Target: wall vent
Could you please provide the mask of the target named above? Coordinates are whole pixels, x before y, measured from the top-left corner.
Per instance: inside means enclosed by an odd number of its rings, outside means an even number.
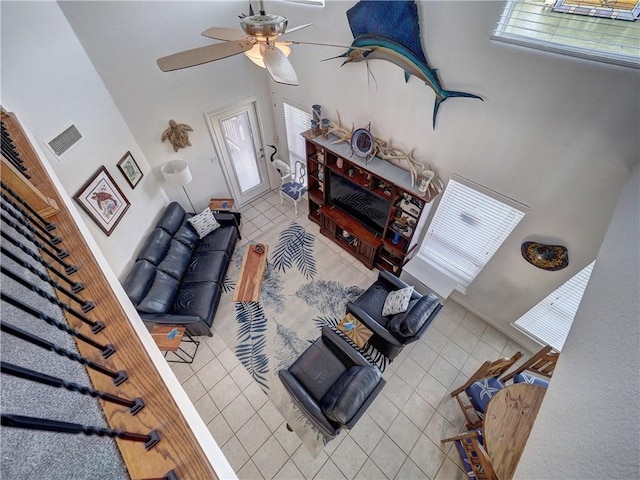
[[[60,157],[73,146],[84,138],[75,126],[76,125],[71,125],[50,141],[47,143],[56,156]]]

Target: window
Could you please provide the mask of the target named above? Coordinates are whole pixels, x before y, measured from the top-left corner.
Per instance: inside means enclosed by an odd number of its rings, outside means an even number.
[[[640,22],[636,21],[640,14],[639,2],[616,0],[601,1],[585,0],[519,0],[508,1],[494,31],[493,39],[559,53],[621,65],[640,68]]]
[[[593,261],[540,302],[516,321],[513,325],[542,343],[551,345],[557,351],[561,351],[566,339],[590,277],[595,261]]]
[[[310,128],[312,115],[298,107],[292,105],[286,102],[283,102],[284,107],[285,125],[288,147],[290,166],[294,169],[296,160],[302,161],[306,166],[306,150],[305,141],[301,134]]]
[[[456,289],[464,293],[466,287],[470,284],[499,248],[527,212],[528,207],[467,179],[454,174],[450,179],[418,253],[418,257],[456,281]]]

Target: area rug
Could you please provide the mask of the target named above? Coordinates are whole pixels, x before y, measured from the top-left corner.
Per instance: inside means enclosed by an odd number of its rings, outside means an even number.
[[[275,228],[257,235],[237,247],[227,275],[224,291],[216,316],[215,329],[267,395],[270,400],[313,455],[318,455],[327,441],[294,404],[278,377],[278,371],[289,367],[310,344],[320,336],[321,328],[324,324],[333,328],[345,314],[346,303],[358,297],[373,281],[299,224],[294,222],[283,229]],[[260,243],[268,246],[267,263],[259,302],[233,302],[232,299],[246,245]],[[367,344],[361,352],[368,360],[384,370],[387,359]]]

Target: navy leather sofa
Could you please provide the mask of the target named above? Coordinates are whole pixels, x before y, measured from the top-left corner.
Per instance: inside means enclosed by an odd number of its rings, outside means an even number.
[[[147,239],[123,285],[124,289],[144,321],[150,327],[155,324],[185,325],[190,335],[211,335],[210,330],[221,295],[224,279],[237,241],[240,237],[236,216],[226,213],[214,214],[221,226],[202,239],[187,221],[193,214],[187,213],[177,202],[172,202],[166,209],[156,226]]]

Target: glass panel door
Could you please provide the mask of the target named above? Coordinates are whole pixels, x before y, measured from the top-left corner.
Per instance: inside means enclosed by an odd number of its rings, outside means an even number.
[[[227,182],[238,205],[242,205],[261,195],[270,189],[258,119],[257,110],[255,100],[221,112],[215,112],[207,114],[209,126],[220,153],[220,159]]]

